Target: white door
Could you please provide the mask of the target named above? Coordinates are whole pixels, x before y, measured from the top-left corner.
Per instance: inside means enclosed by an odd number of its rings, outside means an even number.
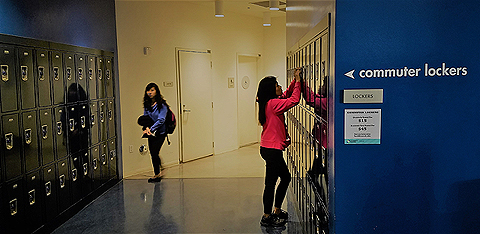
[[[238,107],[237,114],[238,112],[238,135],[239,147],[258,142],[259,141],[258,124],[256,109],[256,94],[258,81],[257,76],[257,61],[258,57],[252,56],[247,56],[239,55],[237,65],[237,73]]]
[[[209,51],[178,50],[179,70],[180,94],[181,134],[182,142],[181,140],[182,153],[180,161],[185,162],[213,154],[213,115],[212,92],[211,55]]]

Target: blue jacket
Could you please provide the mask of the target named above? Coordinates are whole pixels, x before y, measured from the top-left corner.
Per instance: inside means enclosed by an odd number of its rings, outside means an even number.
[[[165,134],[166,130],[165,122],[166,118],[167,110],[168,110],[167,106],[162,104],[162,106],[159,110],[158,105],[159,104],[154,104],[156,105],[152,106],[151,110],[146,110],[148,109],[144,108],[144,115],[146,115],[150,116],[155,123],[149,128],[152,133],[155,132],[155,135],[159,136],[157,135]]]

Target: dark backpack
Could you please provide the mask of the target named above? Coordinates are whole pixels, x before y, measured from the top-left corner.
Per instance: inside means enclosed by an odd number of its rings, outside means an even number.
[[[176,119],[174,113],[170,110],[172,109],[168,108],[166,116],[165,124],[166,128],[166,133],[169,134],[173,134],[174,131],[176,127]],[[170,142],[167,134],[167,141],[170,146]]]

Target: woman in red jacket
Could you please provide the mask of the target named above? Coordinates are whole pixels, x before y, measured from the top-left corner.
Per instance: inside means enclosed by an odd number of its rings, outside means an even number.
[[[288,218],[288,213],[280,208],[285,197],[291,177],[287,166],[283,157],[283,150],[290,145],[290,140],[286,129],[284,113],[299,103],[301,90],[300,75],[301,69],[297,68],[295,71],[295,78],[291,83],[286,91],[282,95],[282,88],[278,83],[276,77],[271,76],[263,78],[259,84],[257,94],[257,100],[259,104],[259,121],[263,128],[261,136],[260,153],[266,164],[265,187],[263,195],[264,213],[260,222],[262,226],[280,226],[284,225]],[[278,177],[281,179],[275,192],[275,188]],[[275,197],[275,210],[271,212],[274,201]]]

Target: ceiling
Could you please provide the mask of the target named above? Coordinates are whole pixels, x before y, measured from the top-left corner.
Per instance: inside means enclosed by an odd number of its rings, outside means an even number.
[[[223,0],[223,4],[225,17],[228,17],[228,12],[233,12],[241,14],[248,15],[256,17],[263,18],[263,12],[270,11],[271,13],[271,17],[276,17],[285,16],[285,12],[286,6],[285,0],[280,1],[280,11],[271,11],[268,9],[269,1],[241,0]],[[140,1],[171,2],[190,2],[194,4],[197,4],[213,8],[212,9],[212,15],[215,9],[215,5],[214,0],[115,0],[118,1]]]

